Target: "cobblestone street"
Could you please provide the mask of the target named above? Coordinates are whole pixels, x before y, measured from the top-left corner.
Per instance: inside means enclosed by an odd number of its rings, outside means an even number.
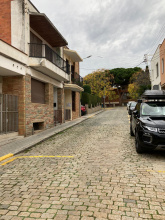
[[[165,219],[165,152],[157,152],[138,155],[135,150],[134,139],[129,133],[129,118],[125,107],[109,109],[59,134],[21,154],[16,156],[20,157],[3,166],[0,166],[0,219],[24,220],[41,219],[72,220],[94,220],[110,219],[114,220],[153,219]],[[42,155],[51,157],[36,157]]]

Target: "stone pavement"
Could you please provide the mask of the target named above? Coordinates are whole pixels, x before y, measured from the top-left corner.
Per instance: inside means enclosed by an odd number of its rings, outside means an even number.
[[[16,154],[29,148],[49,138],[54,135],[80,123],[94,115],[95,115],[100,113],[104,111],[102,110],[99,111],[92,114],[85,115],[79,118],[72,121],[69,121],[65,123],[39,133],[29,137],[24,138],[20,140],[16,140],[6,144],[6,141],[5,144],[2,142],[0,144],[0,157],[3,157],[4,155],[11,154]]]
[[[140,155],[135,152],[134,137],[129,136],[129,123],[126,108],[117,108],[105,111],[101,114],[96,115],[85,121],[39,144],[25,152],[20,153],[17,158],[4,166],[0,166],[0,219],[4,220],[8,219],[15,220],[53,219],[58,220],[121,220],[165,219],[165,153],[161,152],[148,153]]]

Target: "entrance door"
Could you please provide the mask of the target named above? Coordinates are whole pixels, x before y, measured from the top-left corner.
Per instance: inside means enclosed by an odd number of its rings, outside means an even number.
[[[0,94],[0,134],[3,134],[13,132],[18,132],[18,97],[13,95]]]

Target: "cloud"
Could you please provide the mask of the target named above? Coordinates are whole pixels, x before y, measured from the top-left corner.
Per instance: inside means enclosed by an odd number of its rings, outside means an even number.
[[[50,19],[69,43],[69,48],[76,50],[82,58],[86,57],[92,54],[92,58],[86,59],[80,64],[82,77],[96,69],[103,68],[130,67],[138,64],[143,61],[144,54],[152,50],[156,49],[157,45],[162,41],[165,36],[165,27],[159,34],[159,31],[164,24],[165,16],[165,5],[163,0],[123,0],[89,0],[49,0],[45,1],[37,0],[31,0],[40,12],[44,12]],[[102,56],[103,58],[97,57]]]

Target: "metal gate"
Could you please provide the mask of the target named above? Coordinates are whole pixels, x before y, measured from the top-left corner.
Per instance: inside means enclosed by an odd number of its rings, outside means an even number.
[[[54,120],[55,126],[58,124],[62,124],[62,110],[54,110]]]
[[[67,120],[71,120],[71,110],[69,109],[65,109],[65,118],[66,122]]]
[[[13,132],[18,132],[18,97],[13,95],[1,94],[0,95],[0,134],[8,133]]]

